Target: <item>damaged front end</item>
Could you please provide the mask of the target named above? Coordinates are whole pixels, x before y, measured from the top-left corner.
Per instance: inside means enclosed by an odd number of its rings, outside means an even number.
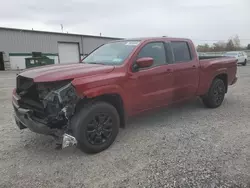
[[[76,140],[71,133],[70,122],[71,118],[74,114],[76,105],[79,100],[74,87],[71,83],[72,80],[68,80],[52,82],[36,83],[30,78],[23,77],[19,75],[17,78],[17,87],[15,92],[13,92],[13,104],[15,111],[15,119],[17,124],[20,129],[28,128],[32,131],[37,133],[51,135],[60,138],[63,133],[63,147],[76,144]]]

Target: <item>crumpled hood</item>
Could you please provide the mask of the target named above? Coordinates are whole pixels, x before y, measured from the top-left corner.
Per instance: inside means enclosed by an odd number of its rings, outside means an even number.
[[[89,76],[99,74],[108,73],[114,70],[114,66],[105,65],[91,64],[78,63],[76,64],[66,64],[60,65],[62,64],[54,65],[49,65],[41,67],[28,69],[18,75],[20,75],[26,77],[31,78],[36,82],[46,82],[64,80],[68,79],[72,79],[80,77]]]

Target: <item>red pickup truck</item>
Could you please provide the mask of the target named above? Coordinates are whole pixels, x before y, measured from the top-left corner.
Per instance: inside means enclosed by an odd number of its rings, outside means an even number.
[[[85,57],[82,63],[58,65],[51,65],[38,68],[29,69],[17,75],[17,85],[13,92],[12,102],[14,107],[16,123],[20,129],[28,128],[35,132],[60,137],[62,141],[62,147],[77,144],[83,152],[96,153],[106,149],[114,142],[120,128],[125,126],[126,119],[141,112],[172,104],[198,96],[202,99],[206,107],[215,108],[221,105],[230,85],[234,84],[237,80],[236,74],[237,70],[237,59],[225,57],[206,59],[199,59],[194,44],[188,39],[163,37],[161,38],[145,38],[114,41],[101,46]]]

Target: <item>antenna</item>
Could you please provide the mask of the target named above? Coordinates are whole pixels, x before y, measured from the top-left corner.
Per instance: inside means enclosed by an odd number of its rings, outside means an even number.
[[[62,32],[63,32],[63,24],[60,24]]]

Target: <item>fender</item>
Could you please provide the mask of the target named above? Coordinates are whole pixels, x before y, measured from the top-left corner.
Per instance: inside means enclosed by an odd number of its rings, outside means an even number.
[[[110,94],[115,94],[113,93],[119,94],[122,98],[124,102],[125,100],[125,94],[123,90],[120,86],[116,85],[104,85],[106,86],[102,86],[89,89],[85,91],[84,91],[83,95],[89,98],[93,98],[101,95]]]
[[[218,69],[214,72],[213,79],[220,74],[227,74],[227,68],[221,68],[219,69]]]
[[[203,83],[201,84],[203,85],[199,85],[199,89],[197,93],[198,96],[203,95],[207,93],[213,81],[218,75],[223,74],[227,74],[227,68],[221,68],[214,70],[215,69],[211,69],[208,73],[208,70],[205,74],[207,75],[203,75],[202,78],[206,78],[207,79],[200,80],[200,84]]]
[[[227,68],[219,68],[221,69],[217,69],[214,73],[210,81],[209,82],[209,88],[211,86],[212,82],[218,75],[222,74],[226,74],[227,76]]]
[[[210,83],[208,85],[208,89],[209,89],[213,81],[218,75],[222,74],[226,74],[227,76],[227,68],[220,68],[216,70],[211,77],[211,78],[208,83]]]
[[[102,95],[109,94],[116,94],[120,95],[123,102],[123,103],[125,110],[127,110],[128,104],[127,105],[126,95],[123,89],[118,85],[113,84],[111,85],[107,85],[91,88],[87,89],[83,91],[76,88],[77,94],[81,97],[94,98]]]

